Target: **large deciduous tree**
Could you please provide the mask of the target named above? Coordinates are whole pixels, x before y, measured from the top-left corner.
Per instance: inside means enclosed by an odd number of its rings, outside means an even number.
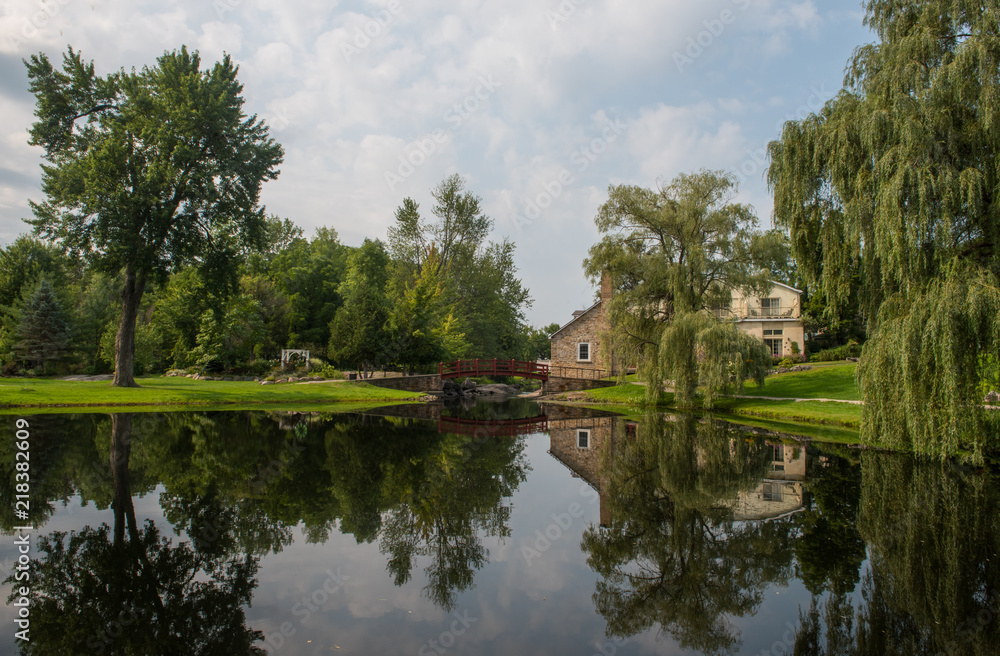
[[[764,294],[772,286],[759,262],[772,259],[775,239],[755,231],[757,220],[750,207],[730,202],[736,190],[733,178],[721,172],[703,171],[678,176],[671,184],[657,191],[629,185],[610,186],[608,201],[601,207],[595,221],[604,238],[592,247],[584,265],[588,275],[596,279],[609,274],[617,291],[607,306],[611,343],[616,361],[638,365],[640,376],[649,383],[649,393],[655,401],[664,379],[672,379],[679,404],[692,405],[698,384],[706,386],[705,405],[711,407],[716,392],[741,387],[745,378],[752,377],[762,383],[771,356],[762,342],[738,331],[734,323],[720,321],[709,310],[728,305],[733,289]]]
[[[133,374],[135,319],[147,283],[186,263],[195,262],[213,274],[230,268],[238,252],[263,240],[266,224],[259,198],[262,182],[275,178],[284,153],[261,120],[243,113],[242,85],[236,80],[237,69],[227,55],[209,70],[202,70],[199,55],[184,48],[160,56],[155,66],[97,76],[94,66],[70,48],[64,56],[62,71],[57,71],[43,53],[26,60],[31,91],[38,100],[29,143],[44,147],[43,188],[48,200],[32,204],[35,231],[84,256],[97,269],[124,276],[120,322],[116,337],[114,386],[136,386]]]
[[[774,192],[776,221],[790,230],[794,255],[807,282],[816,282],[834,309],[845,303],[852,290],[852,278],[860,275],[869,335],[857,374],[864,401],[862,432],[864,441],[946,458],[968,443],[978,458],[984,443],[981,383],[995,363],[1000,342],[1000,168],[1000,110],[996,101],[1000,88],[1000,2],[868,0],[865,21],[877,36],[877,42],[858,48],[848,66],[844,88],[820,113],[785,124],[781,138],[770,145],[769,183]]]

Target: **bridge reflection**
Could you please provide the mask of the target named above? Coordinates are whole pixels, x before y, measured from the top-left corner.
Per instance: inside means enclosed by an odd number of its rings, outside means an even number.
[[[459,434],[505,436],[513,437],[514,436],[549,432],[549,420],[548,415],[543,414],[535,417],[503,420],[486,420],[444,416],[439,419],[438,424],[439,432]]]

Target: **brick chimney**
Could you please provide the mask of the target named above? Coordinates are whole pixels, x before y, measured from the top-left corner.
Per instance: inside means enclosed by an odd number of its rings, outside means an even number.
[[[600,296],[602,303],[602,305],[608,302],[612,298],[613,289],[612,276],[606,271],[602,274]]]

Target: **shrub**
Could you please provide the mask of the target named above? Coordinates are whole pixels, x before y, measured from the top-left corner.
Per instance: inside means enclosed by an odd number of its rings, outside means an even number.
[[[322,376],[323,378],[336,380],[345,378],[342,372],[331,365],[328,365],[315,372],[318,375]]]
[[[845,360],[849,357],[860,357],[862,346],[852,339],[845,345],[834,348],[823,350],[813,354],[809,357],[809,361],[814,362],[827,362]]]

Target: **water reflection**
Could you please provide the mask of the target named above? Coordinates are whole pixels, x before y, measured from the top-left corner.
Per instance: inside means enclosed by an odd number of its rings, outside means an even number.
[[[605,526],[588,529],[582,543],[590,565],[600,576],[594,595],[595,608],[605,618],[609,637],[626,638],[653,627],[667,631],[682,647],[706,653],[736,653],[742,644],[730,618],[751,615],[759,608],[765,588],[775,583],[785,583],[793,574],[794,523],[787,516],[768,521],[737,521],[733,507],[739,498],[757,489],[773,462],[773,450],[761,440],[749,439],[734,426],[690,417],[669,417],[652,415],[630,430],[624,422],[613,422],[602,457],[602,494],[609,518]]]
[[[101,510],[100,518],[70,533],[50,532],[36,558],[33,644],[22,653],[259,653],[261,633],[245,618],[250,601],[277,606],[259,580],[278,553],[301,557],[303,546],[345,542],[364,547],[386,587],[410,588],[438,608],[493,617],[504,643],[470,642],[454,653],[501,653],[538,647],[559,626],[592,626],[595,608],[606,636],[630,641],[617,654],[654,650],[659,639],[702,654],[993,654],[1000,643],[999,490],[992,472],[838,447],[807,445],[705,418],[659,415],[629,417],[518,400],[469,408],[416,405],[349,414],[276,412],[89,415],[37,418],[32,455],[32,522],[43,527],[71,497]],[[601,509],[564,531],[575,536],[526,563],[518,553],[579,495],[581,483],[598,492]],[[542,590],[564,590],[562,601],[540,606],[524,590],[548,576],[575,577]],[[141,494],[156,499],[164,521],[141,522],[135,506]],[[585,636],[559,636],[551,643],[577,653],[599,652]],[[378,628],[390,642],[402,623],[388,611]],[[413,654],[442,627],[396,651]],[[0,522],[6,530],[17,524],[9,507],[0,508]],[[572,616],[570,597],[584,600],[585,612]],[[336,632],[368,616],[346,615]],[[12,497],[11,479],[0,476],[0,491]],[[0,457],[11,463],[10,444],[0,444]],[[278,610],[291,620],[294,599]],[[483,611],[484,599],[504,601]]]
[[[258,564],[256,557],[223,549],[196,551],[187,543],[174,544],[162,536],[153,522],[137,525],[129,471],[133,414],[112,414],[109,461],[113,524],[85,528],[68,536],[60,531],[42,538],[39,547],[40,556],[32,569],[33,605],[30,648],[22,651],[34,654],[79,654],[82,650],[120,654],[129,653],[264,654],[252,644],[260,640],[262,634],[247,628],[243,609],[251,600]]]
[[[988,472],[968,470],[951,463],[922,463],[901,455],[801,446],[751,435],[745,430],[709,419],[655,415],[635,420],[611,419],[551,430],[552,454],[601,492],[602,522],[586,531],[582,545],[592,569],[600,575],[593,598],[596,609],[607,621],[607,636],[625,639],[651,629],[666,631],[683,647],[705,654],[741,653],[746,631],[737,620],[757,614],[767,589],[799,579],[807,591],[794,634],[787,632],[762,653],[811,655],[928,654],[996,654],[1000,636],[1000,572],[998,568],[1000,525],[996,482]]]

